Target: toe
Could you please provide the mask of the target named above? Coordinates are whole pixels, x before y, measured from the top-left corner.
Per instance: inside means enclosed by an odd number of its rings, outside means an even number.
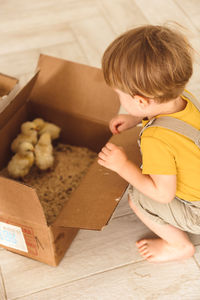
[[[152,252],[151,254],[148,248],[147,244],[145,244],[140,247],[138,247],[138,250],[140,254],[143,258],[147,260],[149,258],[152,256]]]
[[[139,248],[145,245],[147,245],[147,240],[143,239],[144,240],[140,240],[136,242],[137,247]]]
[[[146,258],[146,260],[151,258],[152,257],[151,253],[150,253],[146,250],[147,251],[140,252],[140,254],[145,260]]]
[[[138,247],[138,251],[141,252],[146,252],[147,251],[147,247],[148,246],[144,245],[140,247]]]

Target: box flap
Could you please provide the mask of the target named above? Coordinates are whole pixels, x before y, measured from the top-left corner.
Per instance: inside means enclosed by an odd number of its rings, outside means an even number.
[[[5,217],[9,217],[13,220],[17,219],[19,221],[23,224],[24,221],[31,223],[46,225],[46,221],[42,207],[38,198],[35,190],[16,181],[1,177],[0,178],[0,214],[5,220]]]
[[[31,102],[35,103],[39,107],[47,107],[52,110],[61,111],[67,115],[71,115],[75,114],[88,119],[94,120],[101,123],[107,124],[113,115],[117,114],[120,107],[118,96],[112,89],[107,86],[104,80],[102,72],[100,69],[52,57],[45,55],[41,55],[38,63],[39,75],[36,83],[31,94]]]
[[[0,73],[0,97],[4,96],[9,94],[10,92],[18,82],[18,79],[14,78],[15,77],[11,77],[7,75],[5,75]]]
[[[28,99],[30,93],[37,77],[38,73],[36,73],[33,77],[25,86],[16,96],[8,106],[1,112],[0,117],[0,128],[1,128],[9,121],[19,108],[23,106]]]
[[[1,97],[0,102],[0,113],[6,108],[15,97],[18,92],[20,89],[19,85],[17,83],[15,86],[8,95]]]
[[[78,189],[74,192],[55,222],[54,226],[72,227],[77,228],[99,230],[107,224],[113,213],[128,184],[128,183],[115,173],[101,166],[96,161],[91,167],[86,175],[81,182],[81,184]],[[114,136],[110,140],[111,142],[124,147],[128,157],[138,165],[141,163],[141,157],[137,141],[138,135],[141,129],[137,127]]]

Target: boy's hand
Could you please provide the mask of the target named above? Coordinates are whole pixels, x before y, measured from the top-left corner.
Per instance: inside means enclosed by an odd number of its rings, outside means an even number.
[[[120,173],[127,161],[127,157],[122,147],[117,146],[111,143],[107,143],[102,149],[100,153],[98,154],[99,160],[98,158],[98,163],[103,166],[120,174]]]
[[[110,129],[113,134],[117,134],[125,130],[133,127],[140,123],[142,119],[142,117],[135,117],[131,115],[125,114],[121,114],[116,116],[110,121],[109,126]]]

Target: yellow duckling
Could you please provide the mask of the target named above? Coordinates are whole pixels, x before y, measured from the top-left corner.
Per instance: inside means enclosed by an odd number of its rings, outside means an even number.
[[[34,145],[37,143],[37,129],[36,125],[32,122],[26,122],[21,125],[21,132],[13,141],[11,145],[11,150],[16,153],[18,150],[19,145],[23,142],[29,142]]]
[[[50,134],[51,140],[57,139],[60,135],[61,128],[54,124],[49,122],[45,122],[44,120],[40,118],[37,118],[33,120],[33,121],[37,128],[39,132],[39,135],[43,135],[41,134],[48,132]]]
[[[32,144],[28,142],[23,142],[19,145],[18,149],[18,153],[17,153],[13,156],[8,164],[7,169],[10,176],[14,178],[22,178],[27,175],[34,162],[34,156],[33,151],[34,153],[34,148]]]
[[[37,118],[33,120],[34,125],[35,124],[38,131],[39,133],[40,129],[41,131],[44,126],[46,122],[41,118]]]
[[[49,133],[45,133],[41,135],[38,142],[35,147],[35,163],[39,169],[44,170],[46,170],[52,167],[54,161],[53,152],[53,147],[51,143],[51,138]]]

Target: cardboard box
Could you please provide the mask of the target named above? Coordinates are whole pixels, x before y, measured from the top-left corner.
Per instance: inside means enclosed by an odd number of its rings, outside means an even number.
[[[0,115],[0,142],[1,146],[0,163],[0,168],[5,167],[11,157],[10,148],[11,142],[19,132],[21,123],[27,120],[31,120],[36,117],[41,117],[56,124],[62,128],[61,142],[79,146],[86,146],[98,153],[111,136],[108,126],[109,121],[119,110],[119,101],[117,95],[104,82],[101,70],[91,67],[43,55],[41,54],[38,65],[38,72],[17,95],[7,108]],[[95,161],[77,189],[72,195],[53,224],[47,225],[43,210],[35,190],[17,181],[0,177],[0,245],[9,250],[54,266],[58,264],[78,232],[79,228],[85,229],[100,230],[107,225],[128,184],[115,173],[104,168]],[[112,137],[111,141],[124,147],[132,160],[140,165],[140,155],[136,140],[140,129],[136,128]]]

